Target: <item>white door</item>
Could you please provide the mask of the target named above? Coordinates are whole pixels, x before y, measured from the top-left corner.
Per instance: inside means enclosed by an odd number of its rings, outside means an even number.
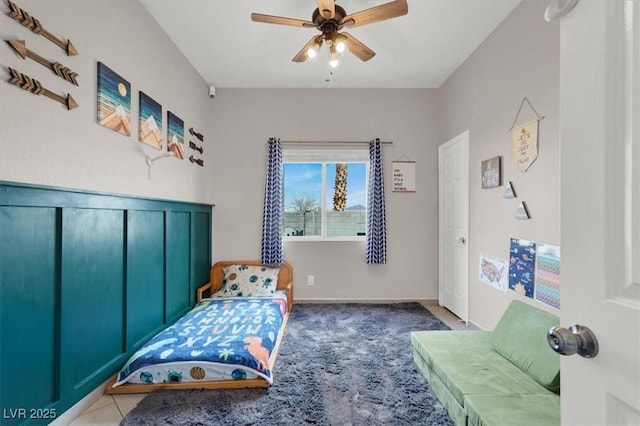
[[[560,114],[561,162],[561,241],[562,247],[561,322],[564,327],[577,323],[591,328],[599,342],[599,354],[593,358],[583,358],[576,355],[561,357],[562,425],[640,426],[640,1],[580,1],[572,12],[561,20]]]
[[[447,308],[465,322],[468,322],[468,248],[469,198],[469,180],[468,159],[469,133],[468,131],[439,146],[439,297],[439,304]]]

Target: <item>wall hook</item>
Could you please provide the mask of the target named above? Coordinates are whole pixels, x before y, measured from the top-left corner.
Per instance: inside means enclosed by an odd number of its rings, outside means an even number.
[[[574,8],[578,1],[579,0],[552,0],[546,9],[544,14],[544,18],[547,22],[551,22],[564,16],[570,12]]]
[[[150,180],[151,176],[150,171],[151,173],[151,167],[152,163],[160,159],[168,157],[173,157],[174,153],[171,151],[153,158],[148,155],[145,155],[145,161],[148,167],[148,179]]]

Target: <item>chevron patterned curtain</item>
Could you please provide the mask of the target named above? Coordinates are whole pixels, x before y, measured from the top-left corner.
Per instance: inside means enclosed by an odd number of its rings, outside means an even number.
[[[265,187],[264,209],[263,216],[263,225],[262,248],[261,260],[263,264],[274,265],[279,265],[284,263],[284,259],[282,242],[283,220],[283,172],[282,145],[280,139],[274,138],[270,138],[268,142],[268,156],[267,173]]]
[[[376,139],[371,142],[369,151],[370,163],[368,181],[368,198],[366,244],[366,264],[386,264],[386,224],[383,171],[380,139]]]

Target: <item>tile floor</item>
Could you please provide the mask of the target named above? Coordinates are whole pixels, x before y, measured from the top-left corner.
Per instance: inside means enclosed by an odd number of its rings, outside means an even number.
[[[104,395],[96,402],[79,416],[70,422],[68,426],[117,426],[125,415],[135,407],[147,394],[131,394],[129,395]]]
[[[125,415],[135,407],[147,394],[132,394],[130,395],[104,395],[96,402],[75,419],[61,423],[55,422],[56,425],[83,426],[117,426]],[[467,327],[465,323],[460,321],[456,316],[445,308],[433,304],[423,303],[427,309],[428,309],[452,329],[464,329]]]

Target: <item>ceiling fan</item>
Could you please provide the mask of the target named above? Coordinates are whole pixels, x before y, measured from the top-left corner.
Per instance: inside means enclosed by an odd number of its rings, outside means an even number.
[[[335,4],[335,0],[317,0],[317,7],[313,12],[311,21],[256,13],[251,13],[251,19],[256,22],[311,28],[315,28],[322,33],[311,38],[293,58],[292,62],[303,62],[309,59],[314,59],[323,43],[329,45],[330,55],[330,66],[335,67],[339,64],[338,55],[348,50],[363,61],[369,61],[376,53],[347,32],[340,31],[344,28],[354,28],[408,14],[407,0],[396,0],[351,14],[347,14],[341,6]]]

